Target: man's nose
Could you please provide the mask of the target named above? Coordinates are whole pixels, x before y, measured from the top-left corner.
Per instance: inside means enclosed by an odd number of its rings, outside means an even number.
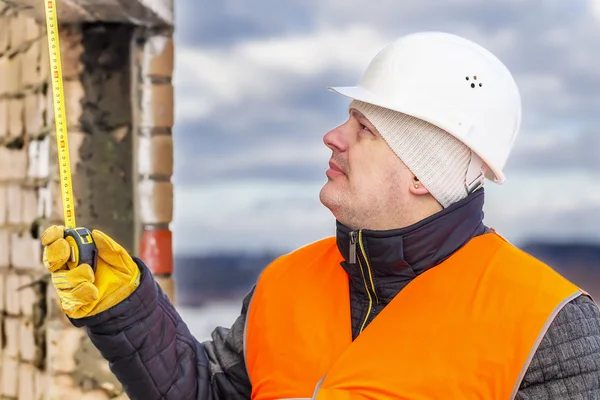
[[[344,124],[331,130],[324,135],[323,140],[324,144],[330,149],[334,151],[342,152],[346,150],[348,145],[344,133],[343,135],[343,130]]]

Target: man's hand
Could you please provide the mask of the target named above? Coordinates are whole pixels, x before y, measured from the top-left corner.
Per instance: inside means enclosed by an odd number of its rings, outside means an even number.
[[[51,273],[51,280],[59,296],[62,309],[71,318],[76,319],[95,315],[114,306],[129,296],[139,284],[140,272],[138,267],[125,249],[105,234],[97,230],[92,231],[92,236],[98,250],[98,257],[95,275],[89,264],[83,264],[71,268],[67,262],[72,254],[68,243],[64,238],[64,226],[50,226],[43,234],[41,240],[44,250],[44,264]]]

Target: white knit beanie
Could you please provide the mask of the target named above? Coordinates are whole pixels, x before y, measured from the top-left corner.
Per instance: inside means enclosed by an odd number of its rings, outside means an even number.
[[[466,184],[466,176],[471,158],[471,151],[467,146],[445,131],[429,123],[405,114],[360,101],[354,100],[350,106],[360,112],[371,122],[394,152],[428,190],[435,199],[445,208],[454,203],[465,198],[468,194]]]

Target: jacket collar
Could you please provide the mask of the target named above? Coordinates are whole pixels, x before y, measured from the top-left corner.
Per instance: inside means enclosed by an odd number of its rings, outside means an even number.
[[[484,233],[488,230],[483,223],[484,190],[481,188],[466,198],[435,214],[415,224],[404,228],[384,231],[364,230],[353,231],[337,221],[337,245],[346,262],[341,263],[358,290],[372,289],[379,297],[392,297],[413,278],[444,260],[474,237]],[[351,240],[356,237],[356,261],[351,255]],[[373,280],[367,286],[362,277],[369,273]]]

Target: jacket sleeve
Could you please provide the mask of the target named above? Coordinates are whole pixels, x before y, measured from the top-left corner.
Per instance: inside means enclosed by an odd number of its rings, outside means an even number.
[[[577,399],[583,400],[590,399],[600,399],[600,310],[593,300],[586,296],[580,296],[569,303],[558,313],[541,342],[524,377],[519,391],[516,400]]]
[[[245,315],[253,290],[244,300],[241,314],[230,329],[218,327],[212,334],[212,339],[200,344],[193,336],[172,304],[156,282],[147,268],[139,259],[134,258],[141,271],[141,284],[127,299],[108,310],[94,316],[70,321],[74,326],[86,328],[88,335],[103,357],[108,360],[110,369],[121,383],[128,397],[133,400],[200,400],[249,399],[251,391],[250,381],[246,372],[243,351],[243,331],[245,323]]]

